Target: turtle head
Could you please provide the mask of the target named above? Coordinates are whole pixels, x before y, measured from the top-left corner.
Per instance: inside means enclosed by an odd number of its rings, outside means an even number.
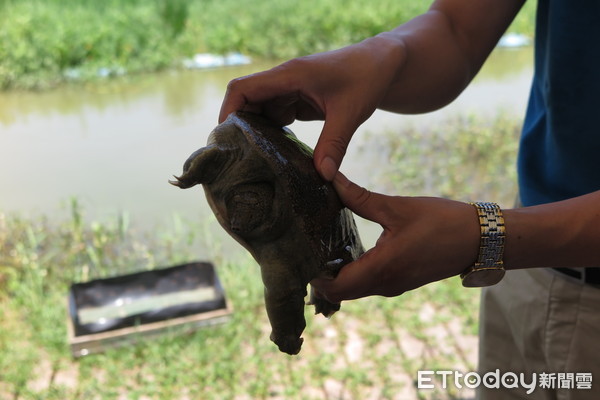
[[[218,147],[215,143],[201,148],[190,155],[188,159],[184,163],[182,176],[174,176],[175,180],[171,180],[168,182],[183,189],[192,187],[198,184],[209,184],[215,180],[221,171],[225,168],[231,152],[230,150]]]

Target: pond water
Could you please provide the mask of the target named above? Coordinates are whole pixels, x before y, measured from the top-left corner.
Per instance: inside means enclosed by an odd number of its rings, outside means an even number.
[[[171,176],[181,172],[183,162],[191,152],[205,144],[207,136],[216,124],[221,101],[228,80],[267,68],[271,64],[255,63],[246,66],[207,70],[183,71],[132,77],[85,85],[69,85],[47,92],[0,92],[0,212],[19,213],[28,216],[66,214],[70,198],[78,198],[87,219],[106,220],[126,211],[133,225],[151,230],[170,224],[175,214],[198,220],[212,218],[201,188],[182,191],[166,183]],[[342,167],[351,178],[367,187],[376,171],[377,154],[369,151],[366,135],[400,128],[404,124],[420,124],[460,112],[492,113],[501,108],[522,115],[526,102],[532,71],[532,52],[530,48],[516,49],[497,49],[470,87],[451,105],[435,113],[418,116],[402,116],[378,111],[356,133]],[[321,122],[296,122],[290,128],[307,144],[314,146],[322,126]],[[360,228],[366,232],[364,243],[370,246],[377,237],[372,227]],[[367,151],[358,151],[363,146]]]

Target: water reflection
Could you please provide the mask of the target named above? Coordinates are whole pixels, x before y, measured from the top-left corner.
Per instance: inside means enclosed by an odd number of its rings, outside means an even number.
[[[183,162],[192,151],[204,145],[208,134],[214,127],[227,82],[233,78],[268,68],[271,64],[259,64],[202,71],[171,72],[157,75],[145,75],[83,85],[68,85],[49,92],[13,92],[0,94],[0,180],[1,184],[0,211],[54,214],[63,202],[73,196],[79,198],[87,214],[95,218],[105,218],[121,211],[128,211],[135,222],[150,227],[168,220],[175,213],[188,215],[192,218],[204,218],[210,215],[201,191],[182,192],[167,184],[170,175],[180,173]],[[531,71],[531,49],[496,51],[470,88],[452,105],[438,112],[425,116],[400,116],[378,111],[357,133],[342,168],[355,179],[367,185],[376,154],[359,154],[357,150],[363,142],[366,132],[375,132],[467,110],[481,112],[504,108],[523,109],[528,90]],[[300,138],[313,147],[323,124],[318,122],[294,123],[292,128]]]
[[[159,111],[164,115],[173,118],[184,118],[191,113],[195,113],[207,103],[215,104],[220,103],[227,82],[233,78],[269,68],[273,63],[261,62],[246,66],[222,68],[199,71],[183,71],[115,78],[113,80],[82,84],[67,85],[55,90],[42,92],[16,92],[0,93],[0,125],[4,128],[25,121],[30,117],[48,117],[55,114],[67,116],[80,113],[87,107],[100,112],[131,105],[141,100],[156,96],[160,98],[163,105]],[[487,82],[498,82],[517,78],[524,73],[529,75],[532,62],[530,48],[520,49],[501,49],[494,52],[485,66],[476,78],[477,85]]]
[[[270,63],[257,63],[243,67],[232,67],[199,71],[182,71],[121,77],[111,80],[80,84],[66,85],[55,90],[40,92],[16,92],[0,93],[0,124],[6,127],[23,121],[30,116],[47,116],[58,114],[66,116],[82,112],[87,108],[100,112],[121,107],[127,107],[144,99],[155,98],[162,104],[159,111],[166,116],[181,117],[190,112],[195,112],[207,102],[220,102],[225,87],[228,81],[234,77],[254,72],[271,66]]]

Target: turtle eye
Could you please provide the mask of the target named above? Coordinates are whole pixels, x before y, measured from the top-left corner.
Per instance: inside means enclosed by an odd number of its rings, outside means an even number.
[[[248,234],[260,227],[263,223],[268,221],[273,201],[273,188],[270,184],[263,182],[240,185],[234,188],[226,204],[229,218],[229,222],[231,231],[241,235]]]

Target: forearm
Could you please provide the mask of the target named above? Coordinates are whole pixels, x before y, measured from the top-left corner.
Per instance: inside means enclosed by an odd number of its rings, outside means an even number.
[[[522,0],[487,1],[441,0],[435,2],[427,13],[421,15],[391,31],[380,34],[376,39],[379,45],[392,49],[400,48],[402,51],[390,51],[391,62],[400,54],[397,59],[397,73],[378,108],[401,113],[422,113],[441,108],[456,98],[474,77],[487,57],[522,5]]]
[[[504,211],[506,234],[504,261],[507,269],[514,269],[536,267],[579,267],[600,266],[600,191],[587,195],[559,202],[536,206],[508,210]]]

